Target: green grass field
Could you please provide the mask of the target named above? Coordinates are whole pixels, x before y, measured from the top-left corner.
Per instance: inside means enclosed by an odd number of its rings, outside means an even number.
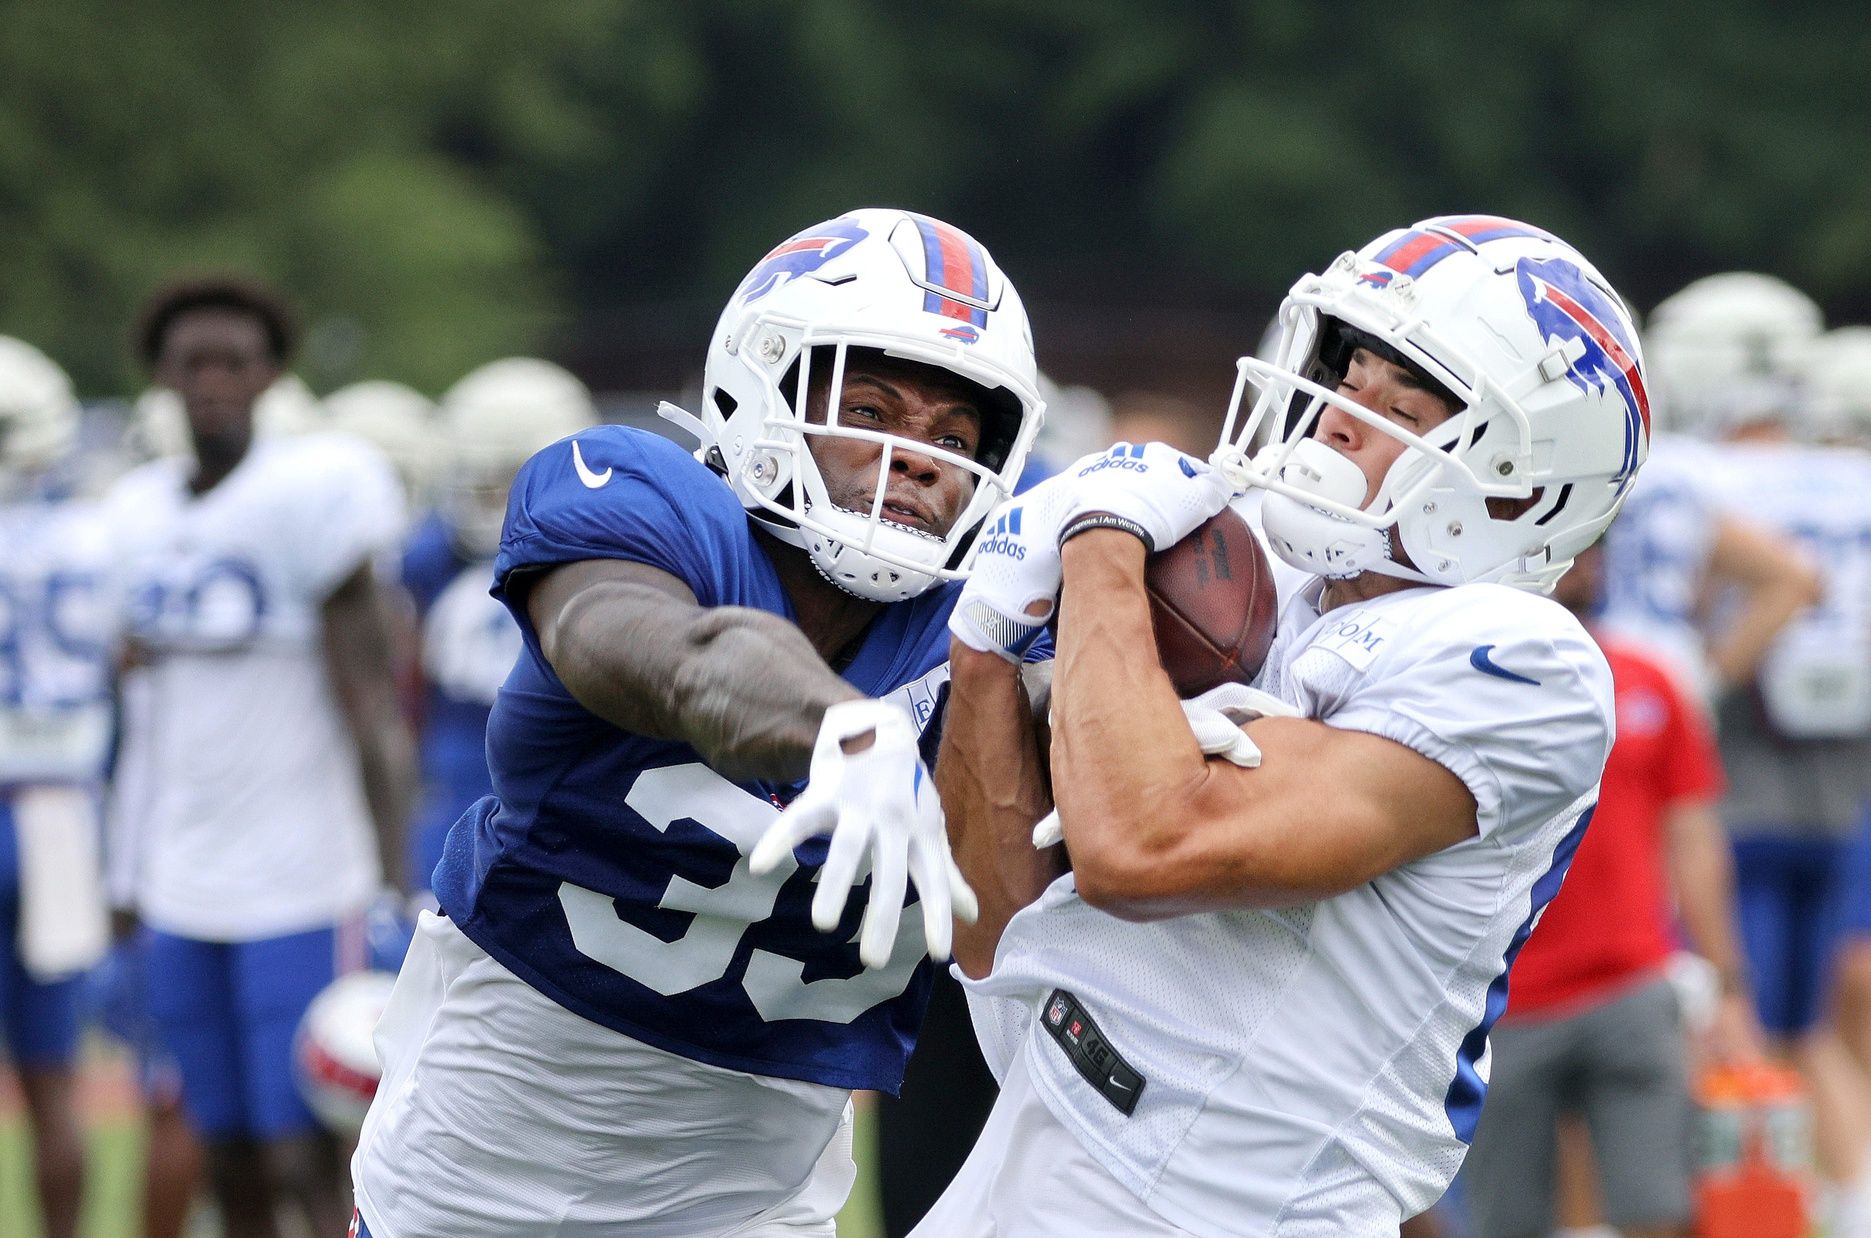
[[[84,1238],[137,1238],[137,1204],[143,1140],[139,1123],[120,1114],[100,1116],[92,1125],[89,1145],[91,1157],[83,1229]],[[41,1238],[31,1184],[26,1130],[22,1116],[10,1109],[0,1113],[0,1236],[7,1238]],[[877,1238],[881,1233],[873,1176],[865,1170],[874,1147],[868,1108],[860,1105],[855,1137],[860,1173],[852,1198],[839,1219],[839,1238]],[[200,1215],[191,1238],[215,1238],[219,1231],[210,1217]]]

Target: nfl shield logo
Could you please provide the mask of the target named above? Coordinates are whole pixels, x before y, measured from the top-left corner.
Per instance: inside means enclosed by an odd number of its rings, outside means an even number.
[[[1056,1027],[1060,1025],[1065,1016],[1067,1005],[1063,997],[1055,997],[1047,1012],[1046,1018],[1051,1025]]]

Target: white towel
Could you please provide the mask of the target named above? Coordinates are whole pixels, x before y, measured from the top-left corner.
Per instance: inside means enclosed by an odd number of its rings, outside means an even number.
[[[22,964],[34,978],[46,983],[82,972],[100,960],[108,944],[108,927],[99,860],[99,825],[95,797],[81,786],[42,786],[22,789],[12,801],[21,868],[19,951]]]

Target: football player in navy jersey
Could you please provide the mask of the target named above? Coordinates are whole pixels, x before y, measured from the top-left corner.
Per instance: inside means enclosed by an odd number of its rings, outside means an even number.
[[[422,686],[420,741],[421,797],[408,839],[411,888],[424,905],[434,906],[429,886],[448,830],[464,809],[492,791],[484,748],[487,722],[497,691],[521,648],[520,630],[504,606],[488,594],[509,487],[520,466],[539,449],[598,420],[585,384],[559,366],[533,357],[508,357],[480,366],[453,385],[441,400],[438,455],[446,472],[434,510],[416,525],[402,556],[402,583],[415,607]]]
[[[521,627],[525,647],[497,697],[487,732],[494,791],[456,822],[434,877],[441,915],[425,914],[377,1036],[385,1073],[354,1162],[359,1232],[394,1238],[428,1235],[829,1235],[852,1181],[849,1090],[896,1090],[930,980],[924,957],[946,958],[954,913],[972,916],[974,898],[951,862],[920,736],[947,676],[947,620],[976,527],[1013,486],[1042,415],[1028,325],[1019,296],[978,242],[948,224],[898,210],[861,209],[796,234],[763,259],[737,288],[710,341],[700,417],[664,408],[702,440],[695,456],[649,433],[613,425],[579,433],[534,455],[513,485],[492,584]],[[869,875],[868,908],[846,907],[847,896]]]

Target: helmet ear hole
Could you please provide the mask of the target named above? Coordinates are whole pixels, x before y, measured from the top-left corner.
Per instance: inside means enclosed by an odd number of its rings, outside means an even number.
[[[1485,507],[1490,518],[1499,521],[1514,521],[1539,504],[1545,493],[1545,488],[1537,488],[1528,496],[1515,498],[1511,497],[1490,497],[1485,500]],[[1549,511],[1543,519],[1555,514]]]

